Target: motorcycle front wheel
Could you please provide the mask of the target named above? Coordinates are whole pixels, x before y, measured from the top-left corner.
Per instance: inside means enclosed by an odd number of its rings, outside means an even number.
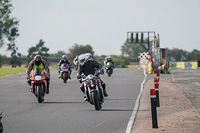
[[[67,79],[68,79],[67,75],[65,73],[63,81],[65,83],[67,83]]]
[[[0,133],[3,133],[3,125],[0,120]]]
[[[93,91],[92,93],[91,91],[91,94],[93,102],[95,109],[96,110],[100,110],[101,108],[101,107],[98,97],[97,91]]]
[[[42,94],[42,87],[41,86],[37,86],[37,97],[38,103],[42,103],[44,100]]]
[[[108,76],[110,77],[112,73],[112,70],[108,69],[107,72]]]

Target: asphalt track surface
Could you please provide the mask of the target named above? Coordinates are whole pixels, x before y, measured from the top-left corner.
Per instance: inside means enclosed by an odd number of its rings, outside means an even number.
[[[45,95],[44,103],[38,103],[36,98],[30,91],[29,86],[26,82],[25,73],[13,75],[2,77],[0,77],[0,109],[3,113],[3,117],[2,121],[4,126],[4,133],[125,133],[129,119],[130,119],[134,106],[136,100],[140,89],[141,84],[144,78],[143,70],[140,70],[136,68],[123,68],[115,69],[113,74],[110,78],[106,75],[101,75],[101,79],[106,83],[109,96],[105,98],[105,100],[100,111],[95,111],[94,106],[83,100],[83,94],[79,89],[80,84],[76,78],[75,70],[73,70],[72,75],[72,80],[68,80],[68,81],[65,85],[62,80],[58,79],[58,75],[57,71],[51,71],[50,91],[50,95]]]

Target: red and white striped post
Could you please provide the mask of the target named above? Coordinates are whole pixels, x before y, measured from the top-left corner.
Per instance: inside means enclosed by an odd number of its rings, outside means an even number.
[[[154,87],[156,91],[156,107],[160,107],[159,94],[159,82],[154,82]]]
[[[160,73],[157,73],[156,76],[158,76],[154,78],[154,87],[156,91],[156,107],[160,107],[159,94],[159,83],[160,77]]]
[[[161,78],[155,77],[154,80],[154,82],[159,83],[159,79]]]
[[[154,89],[150,89],[151,102],[151,106],[152,120],[152,127],[154,128],[158,128],[157,120],[157,116],[156,103],[156,90]]]
[[[160,73],[155,74],[157,75],[157,78],[160,78]]]

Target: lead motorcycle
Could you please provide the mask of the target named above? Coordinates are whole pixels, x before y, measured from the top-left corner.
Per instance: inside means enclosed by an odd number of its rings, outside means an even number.
[[[2,112],[0,112],[0,133],[3,133],[3,125],[1,121],[1,120],[3,116],[2,117]]]
[[[67,81],[69,78],[70,73],[69,66],[68,64],[61,64],[60,71],[60,78],[63,79],[64,84],[65,83],[67,83]]]
[[[82,79],[83,85],[84,83],[85,94],[87,98],[87,100],[90,104],[94,105],[95,109],[96,110],[100,110],[102,106],[102,104],[104,101],[103,89],[101,85],[101,81],[100,80],[97,76],[91,74],[86,77],[82,76],[83,77]]]
[[[108,74],[109,78],[113,72],[113,66],[112,62],[107,62],[105,69],[106,69],[106,73]]]
[[[47,92],[47,86],[46,77],[44,71],[39,68],[35,68],[31,73],[31,79],[30,77],[31,83],[31,90],[35,95],[38,101],[38,103],[42,103],[44,101],[44,97]]]

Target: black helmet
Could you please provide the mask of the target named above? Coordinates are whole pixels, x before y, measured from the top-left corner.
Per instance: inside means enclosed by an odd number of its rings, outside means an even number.
[[[37,66],[39,66],[40,65],[42,61],[42,57],[40,55],[36,55],[34,58],[34,61]]]

